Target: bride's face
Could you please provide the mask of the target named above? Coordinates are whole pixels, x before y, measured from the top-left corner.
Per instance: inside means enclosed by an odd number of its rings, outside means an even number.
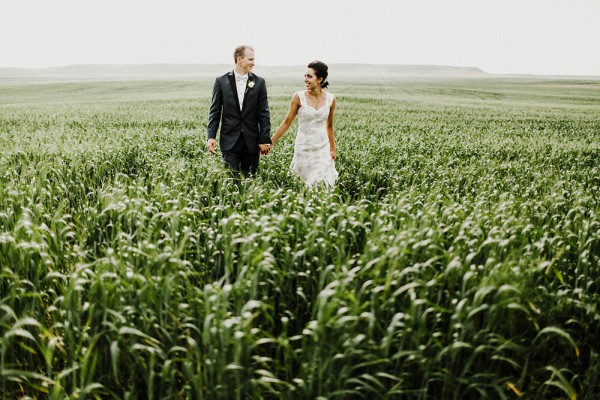
[[[315,72],[312,68],[308,68],[305,73],[304,77],[305,85],[308,90],[314,89],[320,87],[321,79],[317,78]]]

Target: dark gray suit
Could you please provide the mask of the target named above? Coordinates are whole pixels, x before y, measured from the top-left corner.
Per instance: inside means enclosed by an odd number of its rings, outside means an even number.
[[[207,130],[207,139],[216,139],[218,129],[220,123],[220,146],[225,163],[233,169],[245,172],[255,171],[258,166],[259,154],[259,144],[271,144],[270,131],[270,113],[267,96],[266,84],[264,79],[252,73],[248,74],[248,81],[241,111],[238,98],[234,72],[232,71],[215,79],[213,90]]]

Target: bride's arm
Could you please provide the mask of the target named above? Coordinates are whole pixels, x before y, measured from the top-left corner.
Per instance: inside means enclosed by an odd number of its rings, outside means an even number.
[[[330,146],[330,151],[331,157],[335,162],[336,158],[336,151],[335,138],[333,124],[334,116],[334,112],[336,104],[336,99],[334,98],[331,105],[329,114],[326,125],[329,142]]]
[[[288,113],[286,117],[277,130],[275,134],[272,139],[272,144],[274,145],[287,131],[291,125],[295,118],[299,109],[301,104],[298,96],[295,92],[291,100],[290,107]]]

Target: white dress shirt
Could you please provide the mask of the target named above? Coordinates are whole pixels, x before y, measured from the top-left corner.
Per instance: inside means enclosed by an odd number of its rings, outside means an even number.
[[[243,102],[247,84],[248,76],[248,74],[242,75],[241,75],[234,71],[236,81],[236,85],[237,91],[240,107],[240,111],[242,110]]]

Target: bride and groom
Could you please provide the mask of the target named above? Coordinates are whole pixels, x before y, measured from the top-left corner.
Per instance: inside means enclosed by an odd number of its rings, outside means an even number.
[[[333,186],[338,176],[335,166],[336,150],[333,125],[334,111],[336,103],[334,95],[323,90],[327,87],[328,66],[317,60],[308,65],[304,78],[306,90],[298,91],[293,95],[288,113],[272,138],[270,136],[270,114],[265,80],[251,72],[255,64],[254,49],[249,46],[238,46],[234,52],[235,69],[216,79],[213,89],[207,132],[207,148],[210,153],[217,154],[217,145],[216,136],[220,126],[220,145],[223,161],[230,169],[247,174],[257,172],[260,155],[266,155],[287,131],[296,117],[298,117],[298,129],[291,169],[292,173],[298,176],[310,187],[323,183],[328,186]]]

